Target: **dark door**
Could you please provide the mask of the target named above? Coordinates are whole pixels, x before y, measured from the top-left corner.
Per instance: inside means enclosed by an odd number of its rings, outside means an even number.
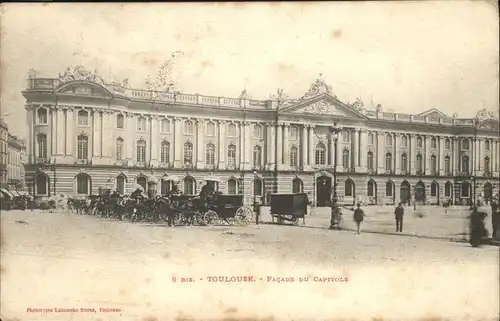
[[[317,194],[316,196],[317,202],[317,206],[329,206],[330,204],[331,187],[332,181],[330,177],[324,176],[320,176],[316,181],[316,190]]]
[[[411,197],[410,188],[410,186],[408,182],[405,181],[401,184],[400,189],[400,202],[407,203]]]

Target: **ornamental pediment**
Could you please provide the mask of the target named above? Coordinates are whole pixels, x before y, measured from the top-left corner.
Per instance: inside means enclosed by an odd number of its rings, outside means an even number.
[[[69,83],[62,86],[56,91],[59,93],[72,95],[92,97],[111,98],[111,94],[107,90],[100,86],[84,81],[76,81]]]
[[[360,112],[349,106],[344,104],[336,99],[335,97],[326,94],[318,98],[320,99],[314,99],[309,101],[301,102],[290,107],[285,109],[285,111],[295,114],[306,114],[315,115],[334,116],[344,118],[365,118]]]
[[[498,121],[491,119],[489,120],[485,120],[479,123],[479,129],[488,130],[494,130],[498,131],[500,129]]]

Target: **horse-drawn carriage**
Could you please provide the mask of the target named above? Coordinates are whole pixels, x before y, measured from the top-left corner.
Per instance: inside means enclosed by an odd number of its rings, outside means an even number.
[[[307,206],[310,204],[306,193],[296,193],[292,194],[271,194],[270,197],[271,208],[270,213],[272,217],[272,222],[274,223],[276,218],[278,224],[283,224],[288,221],[296,225],[301,217],[305,226],[305,217],[307,214]]]
[[[208,200],[208,210],[204,215],[204,220],[206,224],[211,225],[225,223],[232,225],[235,223],[238,225],[248,225],[253,211],[250,208],[243,205],[243,195],[232,195],[214,194],[212,198]]]

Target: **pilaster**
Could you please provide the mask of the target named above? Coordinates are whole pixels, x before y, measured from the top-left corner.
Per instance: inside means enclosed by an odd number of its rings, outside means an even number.
[[[57,118],[56,127],[56,132],[58,137],[56,145],[56,154],[59,158],[63,157],[64,153],[65,145],[65,136],[64,132],[65,122],[64,112],[62,108],[58,107],[56,108]]]
[[[359,128],[354,128],[352,132],[353,133],[352,148],[353,159],[353,163],[351,167],[353,168],[355,172],[361,172],[360,163],[360,155],[359,151],[360,147],[359,142]]]
[[[439,176],[444,176],[445,174],[444,167],[444,157],[445,159],[444,150],[444,146],[445,138],[440,136],[436,139],[438,139],[439,157],[439,168],[438,170]]]
[[[158,142],[159,136],[158,123],[159,117],[157,116],[153,116],[149,118],[151,123],[150,130],[150,166],[153,167],[158,167],[159,161],[158,152],[160,147]]]
[[[277,142],[278,140],[277,147],[277,162],[278,168],[281,168],[283,164],[283,124],[279,123],[278,126],[277,131],[278,129],[277,136]]]
[[[423,161],[424,171],[425,175],[430,175],[431,167],[431,163],[430,159],[431,155],[430,150],[430,137],[426,135],[425,137],[424,135],[425,156],[424,154]]]
[[[335,148],[336,165],[337,163],[336,170],[338,172],[342,172],[343,170],[342,154],[341,149],[341,144],[340,142],[342,138],[342,130],[339,134]]]
[[[308,157],[308,145],[307,147],[308,141],[308,129],[306,125],[303,125],[302,129],[301,142],[301,163],[304,170],[308,170],[310,166],[309,164]]]
[[[401,134],[399,133],[395,133],[394,136],[394,152],[393,154],[395,166],[394,169],[396,175],[399,175],[401,172],[401,154],[400,150],[401,146]],[[396,200],[397,201],[399,201],[399,188],[396,188],[397,193]]]
[[[173,121],[174,123],[174,137],[173,141],[174,149],[174,153],[173,157],[174,161],[174,168],[181,168],[182,164],[182,150],[184,143],[182,132],[182,119],[178,117],[174,117]]]
[[[282,170],[288,170],[290,166],[290,159],[289,152],[290,148],[289,143],[289,125],[288,123],[284,123],[283,128],[283,146],[284,144],[283,153],[283,161]]]
[[[219,122],[219,153],[218,157],[219,163],[218,168],[221,169],[225,169],[226,167],[225,155],[226,147],[226,125],[225,121],[221,120]]]
[[[310,166],[314,166],[315,164],[315,146],[314,135],[315,125],[309,125],[309,140],[308,144],[309,150],[309,162]]]
[[[205,145],[203,140],[205,129],[205,124],[204,120],[200,119],[199,119],[197,120],[196,121],[196,151],[197,149],[196,156],[196,168],[199,169],[204,169],[205,167],[204,152],[203,154],[204,149],[204,145]]]
[[[267,126],[267,157],[267,169],[269,170],[273,170],[275,165],[275,128],[274,123],[268,123]]]
[[[244,126],[245,151],[246,157],[245,155],[245,160],[244,169],[247,170],[251,170],[253,167],[253,146],[251,143],[251,135],[252,137],[251,128],[251,124],[247,122],[246,122]]]

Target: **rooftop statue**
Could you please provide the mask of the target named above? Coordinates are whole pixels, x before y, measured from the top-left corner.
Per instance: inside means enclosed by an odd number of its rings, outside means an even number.
[[[358,97],[354,103],[350,104],[350,106],[354,109],[358,111],[360,111],[364,108],[364,104],[360,98]]]
[[[239,98],[242,99],[250,99],[249,95],[248,94],[246,89],[244,89],[240,95]]]
[[[311,85],[309,89],[301,98],[302,99],[307,99],[315,96],[320,94],[324,94],[326,93],[335,97],[337,96],[333,95],[332,88],[331,86],[326,84],[322,78],[322,74],[320,74],[320,77],[312,84]]]
[[[72,81],[79,80],[88,81],[96,83],[103,85],[105,84],[102,78],[98,74],[98,70],[96,69],[92,72],[85,69],[82,65],[77,65],[72,71],[70,66],[66,69],[63,75],[59,74],[59,79],[62,84]]]
[[[476,116],[480,121],[488,119],[497,119],[498,121],[498,113],[496,116],[494,112],[485,108],[483,108],[477,112]]]
[[[28,72],[28,78],[31,79],[36,78],[36,73],[35,69],[31,68]]]

